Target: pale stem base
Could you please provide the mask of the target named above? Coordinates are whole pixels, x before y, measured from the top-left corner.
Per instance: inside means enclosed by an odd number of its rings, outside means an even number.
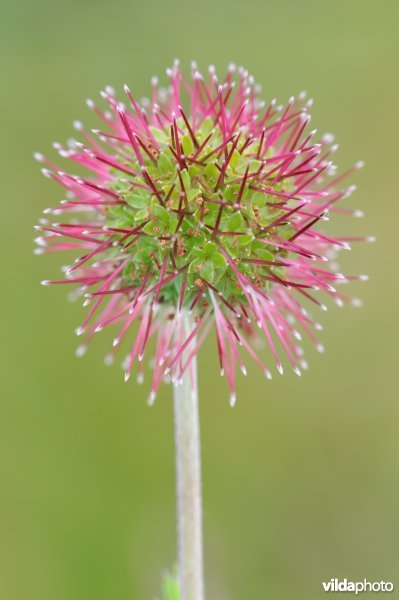
[[[203,552],[202,533],[202,507],[199,417],[197,383],[197,366],[195,356],[190,366],[185,372],[181,381],[174,383],[174,407],[176,462],[177,496],[178,559],[181,600],[204,600]],[[194,323],[191,315],[184,308],[181,313],[181,320],[179,324],[181,339],[185,340],[194,328]],[[188,348],[185,356],[189,354]]]

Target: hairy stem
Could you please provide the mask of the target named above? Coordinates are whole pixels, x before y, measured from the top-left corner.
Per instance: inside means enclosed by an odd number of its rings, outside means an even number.
[[[194,356],[189,368],[185,371],[181,380],[174,383],[174,409],[176,460],[178,552],[179,575],[181,595],[181,600],[204,600],[203,556],[202,537],[202,509],[200,443],[199,418],[197,384],[197,364]],[[181,313],[177,334],[184,340],[189,336],[195,326],[192,317],[184,308]],[[183,357],[183,365],[190,352],[190,343]]]

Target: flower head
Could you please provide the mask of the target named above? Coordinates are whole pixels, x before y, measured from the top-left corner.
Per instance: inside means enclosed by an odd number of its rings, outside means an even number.
[[[87,337],[77,354],[83,354],[93,335],[110,325],[120,327],[107,362],[111,362],[122,342],[127,339],[129,351],[124,364],[127,380],[136,361],[142,378],[142,363],[151,337],[156,339],[151,400],[165,376],[179,381],[212,326],[215,330],[221,371],[225,374],[234,399],[236,363],[246,372],[240,349],[245,348],[270,379],[268,357],[261,357],[250,339],[264,335],[278,370],[283,371],[280,353],[284,353],[298,376],[307,365],[298,342],[303,332],[322,351],[314,333],[320,328],[303,304],[326,308],[319,298],[322,293],[333,297],[339,306],[347,300],[358,303],[337,289],[337,285],[359,277],[350,277],[337,272],[336,252],[363,238],[333,237],[321,229],[329,213],[338,212],[360,216],[359,212],[335,206],[355,189],[341,183],[361,162],[339,175],[330,159],[337,148],[330,134],[315,142],[315,131],[308,132],[310,104],[303,93],[283,107],[265,103],[259,99],[260,88],[246,70],[231,65],[221,81],[212,66],[204,78],[193,63],[191,81],[182,76],[177,60],[167,73],[170,83],[167,89],[159,87],[157,78],[152,79],[151,100],[136,101],[127,85],[125,103],[120,102],[110,86],[101,95],[108,108],[104,111],[91,100],[86,103],[103,121],[102,129],[87,131],[79,121],[74,123],[84,142],[70,141],[67,147],[55,145],[61,156],[75,162],[87,175],[70,175],[39,154],[34,156],[45,165],[44,174],[60,183],[68,192],[58,208],[45,210],[46,215],[58,215],[59,223],[41,220],[38,252],[71,251],[79,255],[62,280],[42,282],[73,284],[84,297],[89,311],[77,332]],[[193,313],[195,325],[187,338],[181,332],[180,323],[182,311]]]

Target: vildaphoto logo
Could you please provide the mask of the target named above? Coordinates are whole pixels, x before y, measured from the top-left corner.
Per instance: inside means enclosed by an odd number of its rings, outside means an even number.
[[[333,578],[327,582],[322,582],[322,585],[325,592],[351,592],[357,594],[365,592],[392,592],[394,589],[394,584],[391,582],[380,581],[370,582],[365,579],[362,581],[350,581],[347,579],[340,580],[336,578]]]

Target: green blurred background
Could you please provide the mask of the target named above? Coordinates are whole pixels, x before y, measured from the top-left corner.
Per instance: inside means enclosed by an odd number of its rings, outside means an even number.
[[[328,351],[321,356],[308,347],[309,370],[300,380],[291,373],[267,383],[251,363],[248,378],[239,377],[237,407],[229,409],[226,382],[218,376],[214,339],[208,340],[200,359],[200,372],[207,586],[209,600],[314,600],[324,597],[320,583],[333,577],[395,581],[399,589],[399,460],[397,227],[398,217],[398,2],[388,0],[273,2],[263,0],[182,2],[20,0],[2,5],[0,60],[3,83],[1,94],[1,268],[2,290],[0,438],[0,600],[152,600],[159,592],[161,570],[175,561],[174,469],[171,388],[164,386],[154,408],[146,407],[146,388],[124,383],[119,367],[104,368],[102,359],[111,338],[99,337],[87,356],[78,361],[74,355],[77,339],[72,332],[84,315],[80,303],[69,304],[65,289],[40,287],[40,279],[57,276],[66,256],[34,257],[32,228],[44,208],[58,203],[62,189],[42,177],[31,155],[35,149],[56,157],[50,143],[75,135],[70,122],[76,118],[97,126],[83,101],[105,86],[128,83],[139,97],[148,93],[150,75],[163,73],[177,55],[186,69],[194,58],[204,70],[213,62],[221,72],[231,60],[244,64],[263,86],[265,100],[277,96],[281,102],[305,88],[315,99],[312,126],[335,133],[341,148],[335,160],[341,168],[363,158],[367,167],[352,179],[360,188],[347,204],[366,211],[366,219],[337,219],[336,230],[356,235],[375,234],[376,245],[358,245],[342,257],[346,271],[370,274],[368,284],[352,284],[352,292],[365,300],[363,309],[333,307],[319,318],[325,326],[321,339]]]

